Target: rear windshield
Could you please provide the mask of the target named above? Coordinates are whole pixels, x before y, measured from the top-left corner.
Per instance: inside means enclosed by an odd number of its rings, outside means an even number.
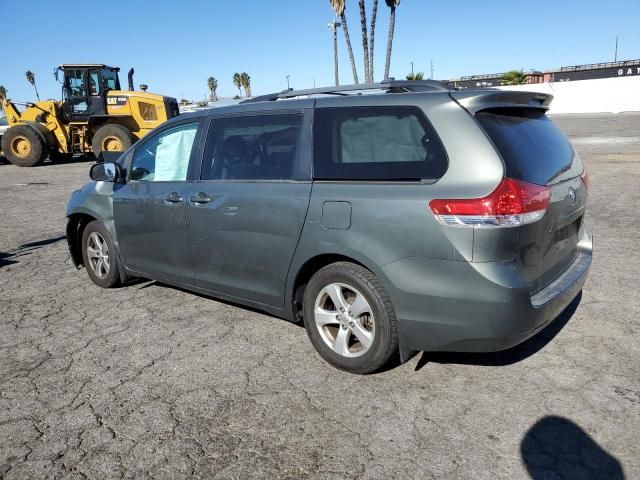
[[[541,185],[555,184],[580,175],[583,169],[581,162],[566,137],[545,114],[543,111],[531,109],[495,109],[478,112],[476,117],[498,149],[505,163],[507,177]]]

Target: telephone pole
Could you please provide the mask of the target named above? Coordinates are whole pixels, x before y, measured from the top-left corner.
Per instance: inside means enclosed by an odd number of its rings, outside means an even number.
[[[433,80],[434,78],[433,71],[434,73],[433,60],[431,60],[430,63],[430,79]]]
[[[411,74],[413,78],[414,75],[414,62],[412,61],[410,62],[411,68]]]
[[[336,86],[339,86],[339,78],[338,55],[338,48],[337,33],[337,29],[343,25],[338,21],[336,17],[333,21],[328,24],[328,28],[329,27],[333,34],[334,58],[334,70],[335,82]]]
[[[617,62],[618,52],[618,45],[619,37],[617,34],[616,37],[615,46],[614,61]]]

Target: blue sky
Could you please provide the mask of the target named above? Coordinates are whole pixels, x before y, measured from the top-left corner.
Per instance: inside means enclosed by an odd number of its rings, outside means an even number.
[[[230,78],[235,71],[246,71],[251,75],[254,94],[283,90],[287,73],[294,88],[308,87],[333,84],[332,39],[327,24],[333,17],[328,0],[252,0],[236,2],[182,0],[178,2],[141,0],[112,0],[101,4],[90,2],[73,14],[71,3],[41,0],[5,0],[3,4],[1,24],[3,61],[0,70],[0,83],[8,89],[9,97],[17,101],[33,100],[35,96],[23,73],[28,69],[34,71],[42,98],[59,98],[61,90],[51,74],[58,63],[106,63],[122,67],[121,82],[126,84],[126,71],[134,65],[136,86],[147,82],[151,92],[202,100],[207,91],[206,80],[211,74],[219,80],[219,95],[232,96],[236,91]],[[391,76],[404,77],[410,70],[409,62],[414,61],[416,70],[428,72],[430,59],[434,62],[435,78],[446,79],[470,74],[491,73],[514,69],[545,69],[559,66],[612,60],[616,33],[620,36],[619,59],[640,58],[640,0],[566,0],[529,2],[460,0],[453,2],[418,0],[403,0],[398,8]],[[376,39],[376,79],[380,79],[383,72],[389,14],[384,0],[380,0]],[[357,0],[347,0],[349,29],[362,78],[362,52]],[[352,83],[343,34],[339,34],[341,83]],[[50,36],[55,29],[60,34],[56,39]]]

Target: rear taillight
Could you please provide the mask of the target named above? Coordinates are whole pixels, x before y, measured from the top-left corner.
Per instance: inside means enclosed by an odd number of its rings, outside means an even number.
[[[543,217],[549,204],[551,192],[549,188],[508,178],[504,178],[495,190],[487,197],[472,199],[435,199],[428,204],[438,221],[446,225],[457,226],[503,227],[518,226],[534,222]]]
[[[586,168],[582,171],[581,178],[584,184],[587,189],[589,188],[589,184],[590,182],[588,173],[586,169]]]

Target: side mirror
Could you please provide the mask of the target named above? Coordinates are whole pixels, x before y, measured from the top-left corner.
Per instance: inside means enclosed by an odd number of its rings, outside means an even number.
[[[89,176],[92,180],[117,183],[124,181],[124,172],[120,164],[111,162],[100,162],[102,163],[97,163],[91,167]]]

